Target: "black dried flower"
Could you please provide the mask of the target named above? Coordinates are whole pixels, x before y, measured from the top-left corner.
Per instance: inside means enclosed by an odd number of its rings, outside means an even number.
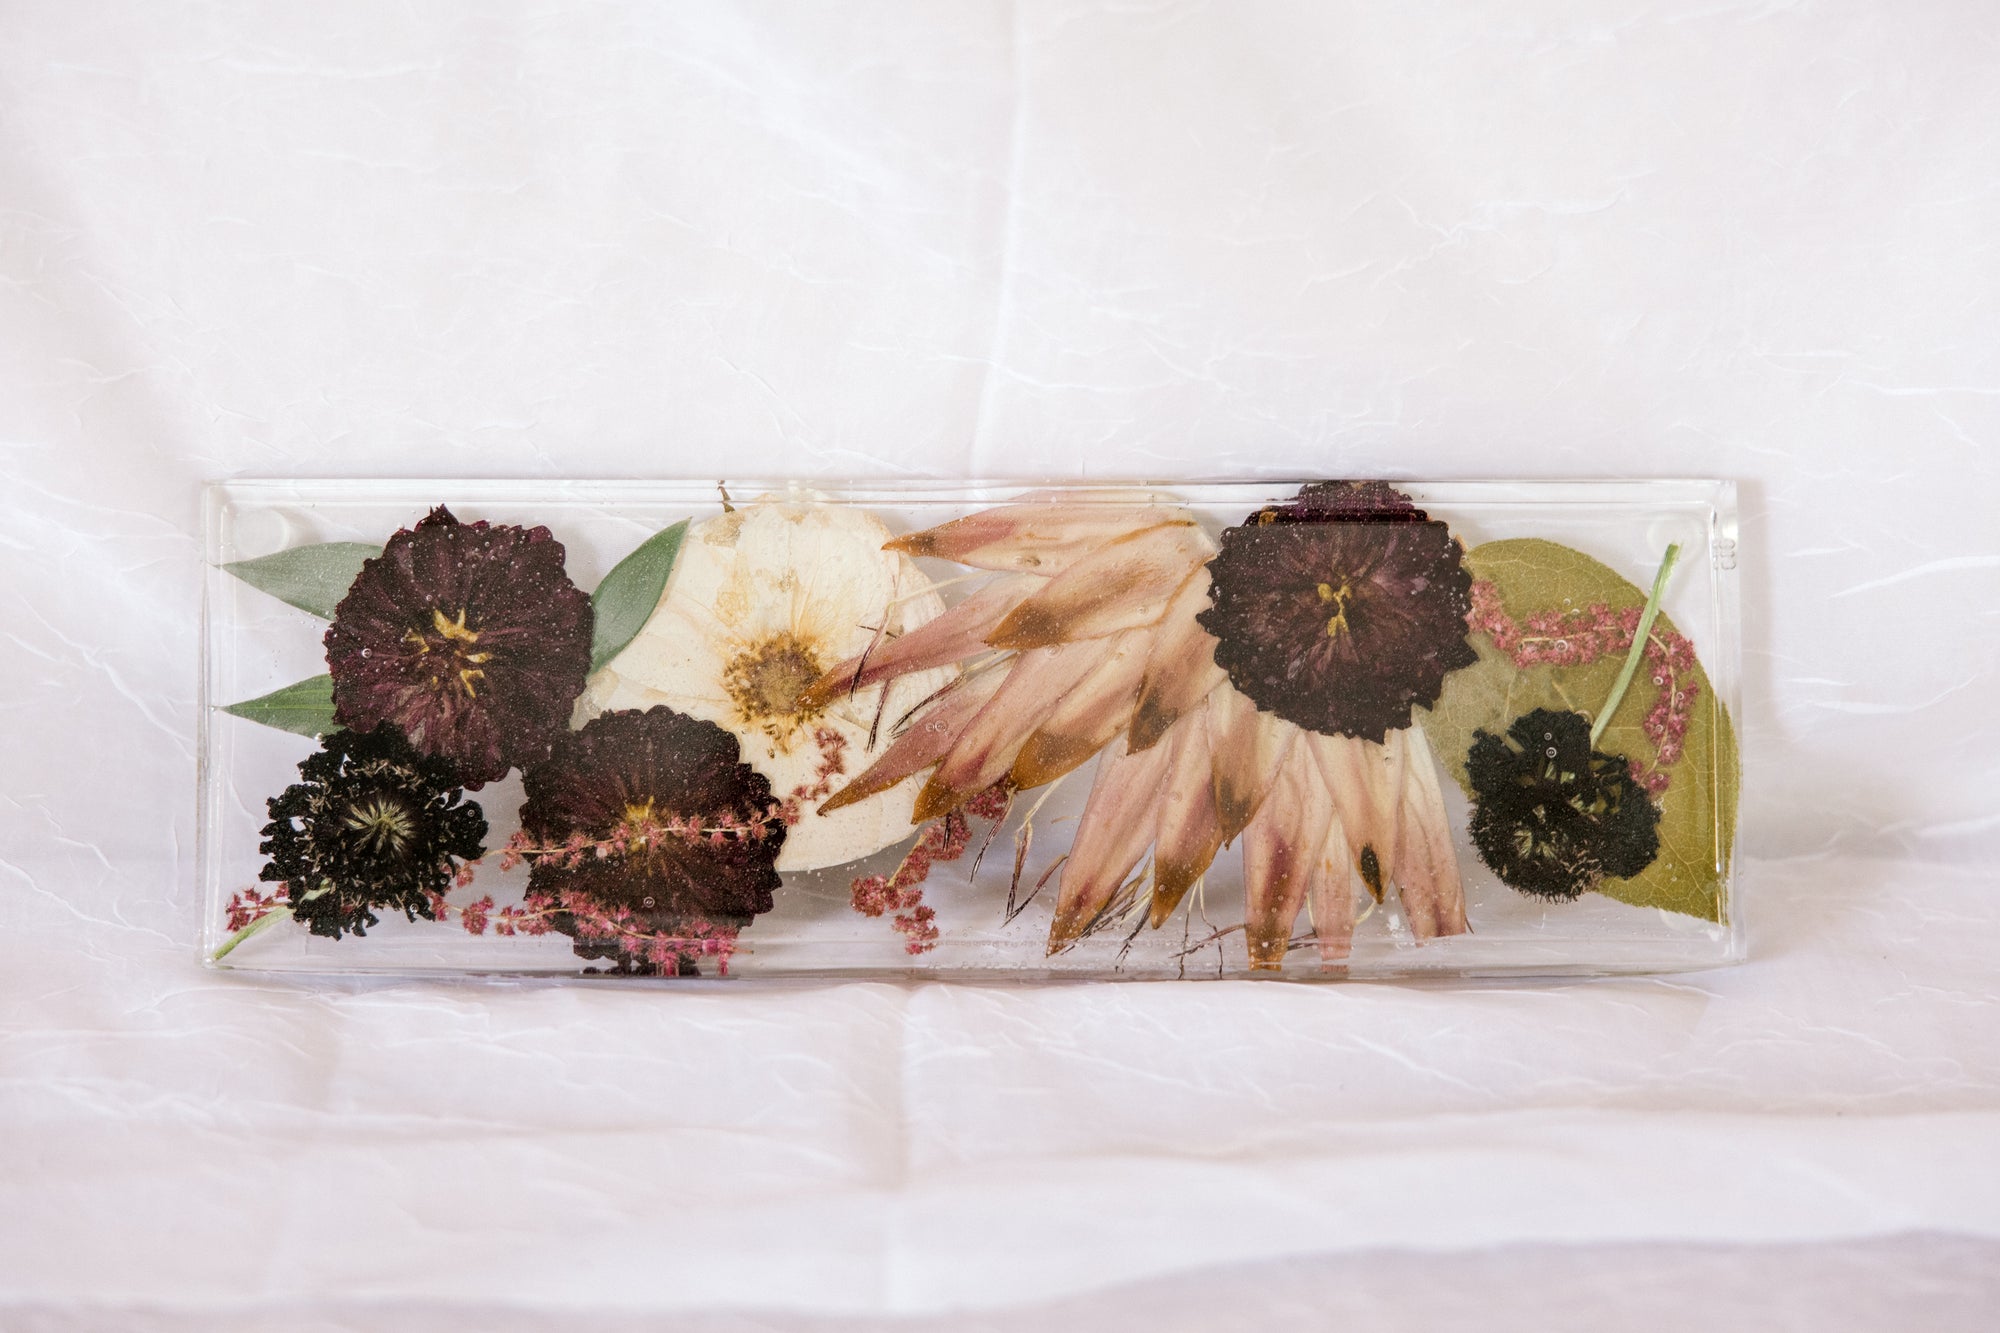
[[[367,734],[341,729],[325,736],[320,752],[300,763],[301,781],[267,802],[271,822],[264,827],[259,850],[270,859],[259,879],[286,883],[291,914],[316,934],[337,938],[347,932],[362,936],[377,921],[376,910],[400,911],[408,918],[435,919],[432,898],[451,887],[460,863],[482,857],[487,824],[479,804],[464,800],[450,762],[420,754],[394,726],[382,726]]]
[[[787,833],[767,779],[741,760],[737,738],[713,723],[657,707],[609,712],[558,739],[550,758],[525,772],[519,851],[533,862],[530,896],[579,908],[550,917],[556,929],[573,936],[580,957],[613,959],[621,972],[691,972],[693,958],[685,944],[733,934],[772,908],[780,877],[774,865]]]
[[[340,604],[325,638],[338,722],[364,732],[387,723],[397,725],[422,752],[453,760],[465,784],[475,788],[542,757],[554,735],[566,727],[589,668],[594,615],[590,599],[575,586],[564,570],[565,549],[545,528],[463,524],[441,505],[415,526],[392,535],[381,556],[368,561]]]
[[[1592,750],[1589,722],[1579,713],[1537,709],[1512,722],[1505,739],[1480,730],[1468,755],[1468,774],[1478,802],[1471,821],[1471,836],[1483,860],[1501,880],[1524,893],[1553,900],[1573,900],[1608,878],[1628,878],[1641,872],[1657,857],[1659,811],[1633,776],[1626,758]]]
[[[1388,731],[1410,726],[1412,707],[1435,703],[1446,674],[1477,660],[1467,641],[1471,577],[1461,564],[1463,549],[1442,522],[1431,520],[1403,494],[1380,482],[1337,481],[1308,484],[1290,503],[1266,507],[1221,534],[1220,550],[1210,563],[1212,604],[1197,617],[1218,643],[1214,656],[1233,684],[1263,709],[1312,731],[1382,741]]]

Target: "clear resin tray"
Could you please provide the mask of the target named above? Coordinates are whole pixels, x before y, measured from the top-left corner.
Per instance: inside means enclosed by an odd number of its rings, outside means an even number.
[[[221,968],[312,974],[1030,979],[1490,977],[1670,970],[1723,964],[1740,956],[1730,865],[1738,787],[1734,488],[1726,482],[1255,482],[1118,484],[414,481],[227,481],[208,488],[199,832],[206,961]]]

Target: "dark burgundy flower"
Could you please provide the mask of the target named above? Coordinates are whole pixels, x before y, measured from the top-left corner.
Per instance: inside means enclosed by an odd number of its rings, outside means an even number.
[[[1471,577],[1461,564],[1463,549],[1442,522],[1432,521],[1403,494],[1380,482],[1326,482],[1308,485],[1290,503],[1266,507],[1221,534],[1220,550],[1211,562],[1211,605],[1197,617],[1218,642],[1215,661],[1258,707],[1313,731],[1382,741],[1388,731],[1410,725],[1412,707],[1435,703],[1447,673],[1477,660],[1467,640]]]
[[[1589,722],[1579,713],[1537,709],[1512,722],[1505,739],[1480,730],[1468,755],[1468,776],[1477,800],[1470,833],[1481,857],[1502,881],[1529,895],[1571,901],[1608,878],[1625,878],[1641,873],[1657,857],[1659,811],[1632,775],[1628,759],[1591,749]]]
[[[476,788],[544,755],[553,736],[565,728],[589,668],[594,616],[590,601],[564,573],[565,548],[544,528],[461,523],[441,505],[415,526],[391,536],[381,556],[367,561],[337,610],[324,640],[333,681],[336,720],[360,732],[393,722],[422,752],[454,761],[465,784]]]
[[[290,912],[314,933],[337,938],[348,931],[360,936],[378,920],[374,909],[402,911],[407,918],[434,919],[433,897],[450,888],[460,862],[479,859],[488,825],[478,804],[463,800],[451,763],[419,754],[394,726],[382,726],[367,734],[340,729],[325,736],[321,751],[300,764],[301,781],[267,802],[271,822],[265,826],[260,851],[270,858],[259,879],[286,883]]]
[[[554,903],[594,906],[598,911],[563,911],[550,918],[557,929],[573,936],[579,956],[614,959],[619,970],[632,972],[691,971],[694,951],[673,946],[735,933],[771,907],[780,876],[773,866],[786,836],[768,780],[740,759],[737,738],[713,723],[659,707],[606,713],[558,739],[549,758],[524,773],[523,852],[533,863],[529,894]]]

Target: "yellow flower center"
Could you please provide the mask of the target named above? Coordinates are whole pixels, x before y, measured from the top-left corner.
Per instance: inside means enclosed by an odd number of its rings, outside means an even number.
[[[654,798],[647,797],[641,802],[628,802],[624,807],[621,824],[621,830],[634,850],[644,850],[650,846],[652,835],[656,831]]]
[[[820,705],[802,696],[826,669],[810,646],[790,632],[780,632],[749,646],[734,657],[725,668],[723,682],[742,720],[765,731],[773,740],[782,741],[822,711]]]
[[[1317,594],[1321,603],[1333,605],[1333,613],[1326,624],[1326,632],[1329,637],[1336,637],[1345,632],[1351,632],[1347,617],[1348,603],[1353,594],[1350,581],[1343,580],[1337,590],[1328,582],[1317,583]]]
[[[429,681],[434,688],[442,687],[447,675],[454,676],[457,687],[463,689],[468,698],[477,698],[476,682],[486,678],[481,665],[492,657],[491,651],[469,651],[479,642],[480,633],[467,627],[467,611],[461,607],[454,618],[447,618],[441,608],[433,608],[429,632],[420,627],[406,631],[403,641],[414,644],[420,657],[436,652],[440,655]]]

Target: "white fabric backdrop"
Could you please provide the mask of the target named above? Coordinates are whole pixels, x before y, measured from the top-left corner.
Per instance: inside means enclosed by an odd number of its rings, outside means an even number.
[[[1161,4],[249,5],[0,1],[0,1033],[0,1309],[223,1312],[320,1301],[918,1313],[1081,1298],[1102,1285],[1257,1259],[1518,1242],[1827,1241],[1919,1229],[2000,1238],[2000,461],[2000,27],[1985,3]],[[1743,483],[1745,882],[1754,961],[1724,974],[1532,988],[1153,986],[997,991],[857,986],[775,990],[255,984],[198,970],[192,880],[198,482],[226,475],[702,475],[837,475],[1724,475]],[[1528,1249],[1523,1268],[1460,1261],[1525,1301],[1564,1251]],[[1968,1269],[2000,1287],[1992,1249]]]

